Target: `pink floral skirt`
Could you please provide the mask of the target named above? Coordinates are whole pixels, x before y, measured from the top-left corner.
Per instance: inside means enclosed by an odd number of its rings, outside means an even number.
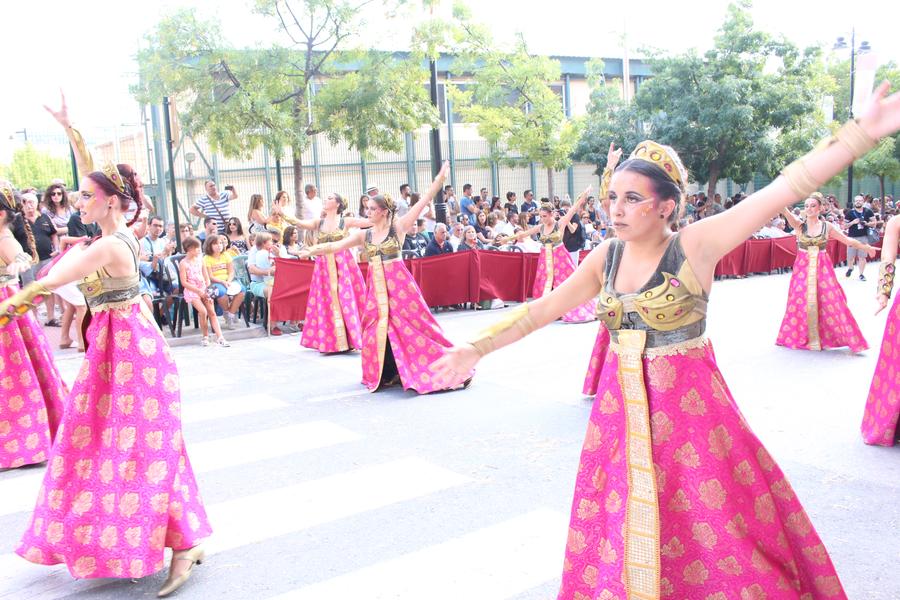
[[[606,355],[578,469],[559,600],[624,600],[628,598],[715,599],[786,599],[809,600],[846,598],[829,556],[788,481],[744,420],[718,370],[710,344],[699,342],[668,355],[642,355],[613,343]]]
[[[537,265],[537,270],[532,291],[532,297],[537,299],[559,286],[574,272],[576,267],[570,255],[562,243],[551,250],[548,243],[541,248]],[[592,300],[572,309],[560,319],[565,323],[580,323],[592,321],[596,319],[595,311],[596,301]]]
[[[32,311],[0,328],[0,470],[45,462],[58,426],[63,415],[66,396],[69,392],[53,361],[52,353],[42,327],[38,323]],[[0,288],[0,302],[12,295],[17,289],[7,286]]]
[[[583,385],[583,393],[588,396],[594,396],[597,394],[600,377],[605,360],[610,340],[609,332],[605,325],[601,323],[594,345]]]
[[[301,345],[325,353],[341,352],[362,347],[362,336],[360,311],[365,299],[365,284],[359,267],[349,249],[334,254],[318,256],[313,272],[301,340]]]
[[[140,299],[123,309],[101,311],[93,315],[86,337],[91,342],[68,400],[65,416],[59,428],[33,515],[16,552],[31,562],[48,565],[64,563],[75,578],[141,578],[164,568],[164,548],[183,549],[193,547],[211,531],[183,443],[180,414],[179,377],[171,353],[156,325],[144,313]]]
[[[831,260],[825,251],[808,252],[800,248],[794,262],[786,310],[779,332],[776,344],[787,348],[814,350],[848,347],[855,353],[869,348],[848,306],[845,294],[836,277]]]
[[[868,444],[891,446],[896,438],[898,421],[900,414],[900,302],[895,299],[889,313],[878,359],[867,399],[862,426],[863,439]]]

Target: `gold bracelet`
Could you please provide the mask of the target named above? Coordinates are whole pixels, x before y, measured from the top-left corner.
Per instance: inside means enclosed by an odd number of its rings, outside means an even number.
[[[525,303],[512,310],[507,317],[499,321],[481,332],[477,338],[469,343],[473,346],[481,358],[496,349],[496,345],[494,339],[503,332],[508,330],[513,327],[517,328],[523,338],[535,330],[536,326],[529,313],[529,305]]]
[[[856,119],[853,119],[844,124],[834,135],[834,140],[841,143],[850,153],[854,160],[858,159],[874,148],[878,144],[878,140],[872,138],[865,132]]]
[[[0,302],[0,327],[4,326],[12,320],[25,314],[41,302],[35,302],[35,299],[42,299],[51,295],[51,291],[42,284],[38,282],[32,282],[2,302]]]
[[[782,173],[791,189],[799,198],[804,199],[819,188],[821,184],[815,180],[809,172],[805,164],[805,156],[794,161],[783,170]]]
[[[879,293],[883,294],[889,298],[891,297],[895,275],[895,267],[893,263],[886,262],[882,262],[880,266],[878,288]]]

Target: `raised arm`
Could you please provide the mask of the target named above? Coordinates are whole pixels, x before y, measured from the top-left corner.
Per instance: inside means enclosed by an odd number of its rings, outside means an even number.
[[[802,221],[798,218],[790,211],[789,207],[784,207],[781,212],[782,216],[785,218],[788,223],[794,230],[799,231],[802,226]]]
[[[307,247],[302,249],[298,254],[298,258],[306,258],[326,254],[331,254],[363,244],[365,237],[365,232],[358,231],[336,242],[330,242]]]
[[[686,253],[694,266],[704,274],[711,273],[719,259],[732,249],[747,239],[783,208],[804,198],[852,162],[862,156],[874,147],[879,139],[900,129],[900,92],[886,97],[890,85],[885,81],[874,92],[867,108],[858,120],[848,122],[826,143],[790,165],[771,183],[729,210],[696,222],[685,228],[681,234]]]
[[[876,293],[876,300],[878,307],[876,314],[887,306],[894,284],[896,272],[895,261],[897,256],[898,242],[900,242],[900,215],[894,215],[885,225],[882,246],[881,264],[879,272],[878,287]]]
[[[372,227],[372,222],[368,218],[350,217],[345,217],[344,222],[345,226],[349,228],[355,228],[364,229]]]
[[[60,89],[61,103],[61,107],[57,112],[45,104],[44,107],[63,128],[69,140],[75,155],[79,176],[83,177],[94,170],[93,160],[79,131],[73,128],[70,121],[64,93]],[[79,182],[75,182],[76,187]]]
[[[449,162],[445,160],[440,171],[427,191],[423,194],[418,202],[410,208],[406,215],[395,220],[397,224],[396,231],[407,232],[431,203],[435,195],[441,190],[444,181],[449,174],[450,169]]]
[[[558,224],[560,228],[567,227],[570,223],[574,215],[578,213],[583,205],[592,189],[590,184],[577,199],[569,211],[567,211],[565,215],[560,218]]]

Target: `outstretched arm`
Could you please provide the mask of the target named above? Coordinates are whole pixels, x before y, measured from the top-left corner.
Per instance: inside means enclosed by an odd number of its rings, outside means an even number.
[[[885,224],[882,246],[881,262],[876,300],[878,307],[876,314],[886,307],[894,284],[896,272],[895,261],[897,256],[898,242],[900,242],[900,215],[895,215]]]
[[[449,162],[445,160],[440,171],[428,190],[423,194],[418,202],[410,208],[406,215],[397,219],[397,226],[395,230],[404,232],[408,231],[420,216],[431,203],[433,198],[441,189],[444,181],[449,174],[450,170]]]
[[[46,105],[43,106],[63,128],[69,140],[75,155],[79,176],[83,177],[94,170],[93,160],[80,133],[72,127],[69,117],[64,93],[60,89],[61,103],[61,107],[57,112]],[[79,182],[75,182],[76,187]]]
[[[839,230],[838,228],[826,223],[829,238],[835,239],[845,245],[851,247],[861,250],[866,251],[870,257],[874,257],[877,251],[878,250],[869,244],[865,244],[854,238],[849,237]]]
[[[799,231],[802,225],[802,221],[795,216],[788,207],[782,209],[781,213],[791,227],[795,230]]]
[[[696,222],[685,228],[681,235],[687,256],[703,275],[711,274],[719,259],[762,227],[772,214],[779,213],[784,207],[801,199],[873,147],[879,139],[900,129],[900,92],[887,97],[889,85],[886,81],[876,89],[867,108],[857,121],[848,122],[824,148],[815,150],[787,167],[773,182],[729,210]]]
[[[331,254],[362,244],[364,240],[364,232],[359,231],[336,242],[330,242],[307,247],[301,250],[298,254],[298,258],[306,258],[326,254]]]

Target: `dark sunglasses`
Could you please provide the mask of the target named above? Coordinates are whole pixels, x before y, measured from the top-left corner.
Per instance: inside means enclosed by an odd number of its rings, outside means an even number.
[[[51,192],[51,197],[54,196],[63,196],[63,192],[58,190]]]

